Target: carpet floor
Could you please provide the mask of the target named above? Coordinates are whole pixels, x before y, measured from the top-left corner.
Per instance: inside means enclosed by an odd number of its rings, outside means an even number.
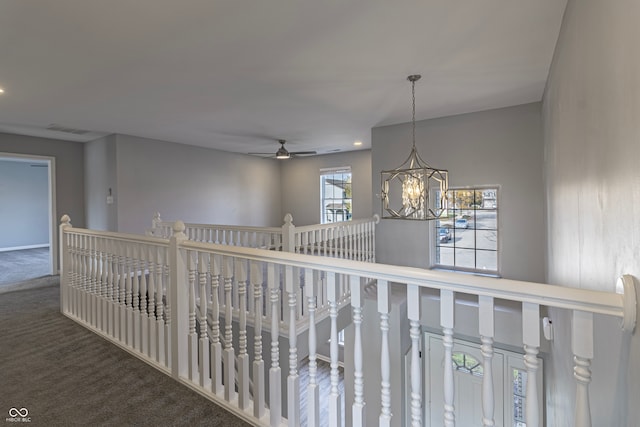
[[[0,296],[0,411],[9,422],[19,409],[26,408],[32,426],[245,426],[249,425],[196,393],[60,314],[59,309],[59,286],[5,293]]]
[[[12,251],[0,252],[0,285],[8,284],[25,281],[31,279],[45,276],[50,274],[49,259],[49,248],[42,248],[28,249]]]

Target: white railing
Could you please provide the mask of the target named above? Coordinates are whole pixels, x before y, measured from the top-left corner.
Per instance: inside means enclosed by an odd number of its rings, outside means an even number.
[[[293,252],[297,253],[324,256],[362,261],[375,262],[375,226],[379,221],[380,216],[376,215],[372,218],[325,224],[295,227],[293,233]],[[292,217],[288,214],[285,218],[285,227],[291,223]]]
[[[455,426],[453,366],[451,360],[455,328],[454,307],[457,292],[478,297],[478,320],[485,373],[491,373],[494,335],[495,298],[522,303],[522,334],[527,374],[526,403],[526,426],[541,426],[537,376],[540,341],[540,308],[544,306],[573,311],[573,345],[576,386],[576,426],[590,426],[589,400],[590,366],[593,355],[593,314],[620,317],[624,331],[634,330],[636,317],[636,286],[634,278],[625,275],[620,282],[620,293],[603,292],[315,256],[189,241],[179,221],[169,241],[112,233],[102,233],[72,228],[66,216],[61,227],[61,312],[107,338],[253,424],[262,426],[301,425],[317,426],[322,408],[329,414],[329,426],[341,426],[341,398],[338,383],[338,307],[340,283],[350,289],[351,317],[354,329],[353,350],[345,354],[345,364],[352,368],[350,393],[344,397],[353,425],[400,425],[401,415],[391,411],[403,395],[392,392],[391,358],[403,349],[390,347],[391,284],[401,288],[406,297],[411,366],[408,425],[422,426],[424,413],[420,353],[422,289],[438,290],[444,353],[444,426]],[[331,386],[328,395],[320,396],[317,374],[317,344],[327,339],[317,334],[315,316],[318,284],[323,277],[327,287],[331,345]],[[309,379],[305,390],[301,390],[299,368],[300,355],[297,328],[298,284],[306,289],[305,300],[310,318],[308,334]],[[483,375],[482,397],[483,425],[494,425],[494,387],[492,374]],[[374,365],[364,353],[362,325],[378,325],[379,355]],[[264,311],[270,304],[272,312],[280,310],[285,301],[284,316],[289,316],[289,341],[280,343],[278,317],[265,318]],[[375,316],[366,311],[364,283],[376,283]],[[377,411],[376,419],[366,418],[367,406]],[[379,382],[364,374],[373,371],[379,372]],[[255,320],[253,328],[246,327],[250,316]],[[364,398],[376,390],[380,390],[373,399]],[[232,321],[236,303],[239,319]],[[160,341],[166,343],[162,353]]]
[[[371,262],[375,262],[375,227],[379,222],[379,216],[336,223],[294,226],[292,214],[286,214],[282,227],[261,227],[190,223],[185,223],[184,233],[190,241],[300,253]],[[168,239],[173,233],[174,221],[165,221],[161,219],[160,213],[156,213],[152,220],[152,227],[145,232],[149,236],[154,236]],[[316,316],[316,321],[321,321],[329,315],[329,305],[324,275],[318,281]],[[304,286],[298,286],[296,321],[298,330],[305,331],[309,324]],[[276,310],[280,315],[280,326],[283,336],[288,334],[290,318],[282,306]],[[343,307],[349,302],[350,288],[340,282],[338,308]],[[238,306],[238,292],[235,288],[232,293],[233,315],[236,321],[239,317]],[[270,319],[272,312],[271,304],[265,306],[265,313]],[[224,307],[223,288],[218,288],[218,296]],[[252,325],[253,317],[249,316],[249,321]]]
[[[282,250],[283,241],[282,234],[283,236],[282,227],[264,227],[242,226],[190,223],[185,223],[185,234],[189,240],[219,244],[246,247],[260,248],[274,250]],[[147,230],[147,235],[165,238],[168,239],[173,233],[173,229],[174,221],[163,221],[160,216],[160,213],[156,213],[153,218],[151,229]]]
[[[316,255],[363,261],[375,262],[375,225],[380,222],[377,214],[371,218],[355,219],[351,221],[303,226],[294,226],[292,214],[286,214],[282,227],[262,227],[185,223],[185,233],[188,239],[194,241],[236,246],[258,248]],[[150,236],[168,238],[172,235],[174,222],[161,220],[160,213],[156,213],[152,221],[152,227],[145,233]]]

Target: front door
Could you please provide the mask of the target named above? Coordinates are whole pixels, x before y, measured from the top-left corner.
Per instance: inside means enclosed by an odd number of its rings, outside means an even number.
[[[454,378],[454,401],[456,425],[467,427],[482,426],[482,388],[483,374],[482,363],[483,359],[478,344],[466,343],[454,340],[453,354]],[[425,406],[425,418],[427,426],[442,426],[444,418],[444,400],[443,396],[444,380],[444,349],[441,337],[425,334],[427,357],[425,363],[428,393],[429,400]],[[494,420],[496,426],[504,426],[504,412],[503,408],[504,394],[504,383],[503,379],[504,365],[504,356],[500,353],[495,353],[492,360],[494,395]]]

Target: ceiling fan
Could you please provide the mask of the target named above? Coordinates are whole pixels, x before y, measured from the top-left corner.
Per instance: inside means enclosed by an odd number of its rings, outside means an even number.
[[[253,155],[266,155],[273,156],[277,159],[288,159],[294,156],[305,155],[310,155],[317,154],[316,151],[305,151],[289,152],[284,146],[287,140],[281,139],[277,140],[281,145],[275,154],[269,153],[247,153]]]

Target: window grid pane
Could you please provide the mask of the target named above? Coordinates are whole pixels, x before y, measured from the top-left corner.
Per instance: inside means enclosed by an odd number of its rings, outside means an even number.
[[[475,189],[450,189],[447,194],[448,209],[442,217],[435,221],[435,266],[459,270],[498,274],[498,207],[497,188],[477,188]]]
[[[350,220],[352,216],[352,192],[351,173],[347,171],[324,174],[320,175],[321,189],[321,223],[328,223],[346,221]]]

